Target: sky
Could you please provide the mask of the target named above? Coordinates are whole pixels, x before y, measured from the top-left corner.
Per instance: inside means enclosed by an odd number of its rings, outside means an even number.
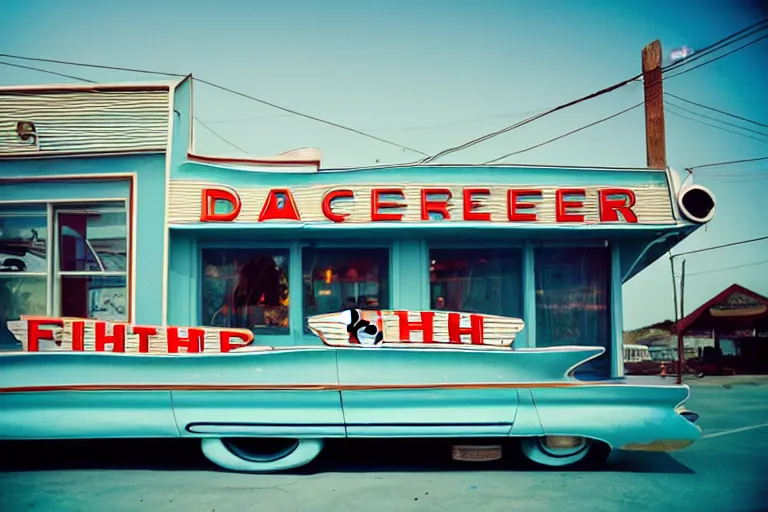
[[[667,1],[441,0],[300,1],[296,0],[95,1],[91,0],[16,2],[0,0],[0,53],[183,74],[188,73],[281,106],[361,130],[431,154],[514,123],[539,111],[574,99],[640,73],[642,47],[658,38],[665,54],[683,45],[699,49],[768,16],[766,1]],[[301,147],[321,148],[324,168],[410,162],[421,156],[197,83],[194,90],[195,114],[225,140],[196,124],[196,151],[205,154],[236,156],[269,156]],[[767,161],[695,170],[693,182],[707,186],[717,198],[716,218],[673,249],[677,253],[768,235],[764,205],[768,189]],[[768,124],[768,38],[723,59],[664,82],[665,91],[689,100]],[[638,109],[559,141],[505,160],[504,164],[579,165],[645,167],[644,111]],[[672,108],[665,115],[668,164],[679,173],[692,166],[768,156],[768,138]],[[643,99],[642,83],[632,84],[440,160],[445,163],[479,163],[534,145],[639,103]],[[686,256],[685,310],[687,314],[734,282],[768,296],[768,241]],[[631,329],[675,317],[669,259],[663,257],[624,285],[624,328]],[[35,67],[101,82],[150,81],[162,76],[16,60],[0,56],[0,61]],[[0,65],[0,85],[75,82],[35,71]],[[671,99],[680,106],[733,123],[739,121]],[[744,126],[768,134],[768,129],[740,122]]]

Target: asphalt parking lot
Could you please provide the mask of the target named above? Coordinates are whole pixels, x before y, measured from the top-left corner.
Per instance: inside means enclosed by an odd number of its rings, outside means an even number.
[[[632,453],[612,455],[606,468],[597,472],[536,471],[511,453],[503,462],[482,466],[447,462],[440,446],[426,451],[408,443],[394,441],[331,444],[312,465],[287,474],[255,475],[221,472],[202,457],[197,442],[175,441],[41,442],[0,444],[0,510],[4,512],[39,511],[65,512],[180,511],[190,512],[303,511],[510,511],[599,511],[672,510],[708,512],[768,511],[768,378],[707,377],[691,381],[692,393],[689,408],[700,413],[704,438],[686,450],[672,454]]]

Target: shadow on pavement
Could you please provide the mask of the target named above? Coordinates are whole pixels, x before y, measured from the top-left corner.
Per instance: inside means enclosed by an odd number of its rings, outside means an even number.
[[[79,440],[41,441],[0,441],[0,471],[36,471],[93,469],[102,470],[205,471],[224,471],[208,461],[201,453],[199,439],[151,439],[147,440]],[[428,472],[455,471],[560,471],[556,469],[539,468],[531,464],[520,454],[516,443],[508,440],[504,447],[504,458],[499,461],[479,463],[456,462],[450,459],[450,441],[438,439],[419,440],[402,439],[398,440],[329,440],[318,458],[309,465],[288,472],[292,474],[314,474],[328,472]],[[618,452],[611,455],[605,467],[599,471],[626,473],[690,474],[694,472],[666,453]]]

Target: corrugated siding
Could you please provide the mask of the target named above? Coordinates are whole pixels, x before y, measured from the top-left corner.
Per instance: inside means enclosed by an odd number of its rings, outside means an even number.
[[[78,91],[58,93],[0,93],[0,156],[35,155],[54,155],[60,153],[102,153],[120,151],[165,151],[167,143],[169,116],[169,91],[98,91],[94,92]],[[32,121],[35,125],[38,137],[38,145],[21,140],[16,130],[18,121]]]

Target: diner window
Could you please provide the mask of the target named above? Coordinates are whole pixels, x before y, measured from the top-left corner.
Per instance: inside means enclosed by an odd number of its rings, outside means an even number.
[[[288,278],[289,250],[260,249],[243,249],[203,249],[202,254],[202,324],[207,326],[241,328],[250,329],[256,333],[273,334],[287,334],[289,330],[289,283]]]
[[[581,371],[592,371],[602,376],[609,377],[611,365],[610,278],[611,261],[609,248],[541,248],[535,250],[536,320],[537,347],[544,347],[574,345],[601,346],[607,350],[603,355],[584,366]]]
[[[430,287],[431,309],[479,313],[523,318],[522,254],[519,249],[500,249],[430,249]]]
[[[304,318],[319,314],[341,311],[350,308],[373,310],[389,308],[389,249],[379,248],[320,249],[306,248],[302,251],[302,270],[304,285]]]
[[[45,204],[35,205],[0,206],[0,349],[17,349],[17,342],[7,329],[7,322],[19,319],[21,315],[46,315],[48,311],[47,290],[48,262],[47,252],[48,244],[47,209]]]
[[[71,316],[119,322],[128,320],[128,295],[127,290],[128,272],[128,228],[125,201],[116,202],[81,204],[69,204],[55,209],[58,244],[58,259],[55,295],[58,301],[60,316]]]

